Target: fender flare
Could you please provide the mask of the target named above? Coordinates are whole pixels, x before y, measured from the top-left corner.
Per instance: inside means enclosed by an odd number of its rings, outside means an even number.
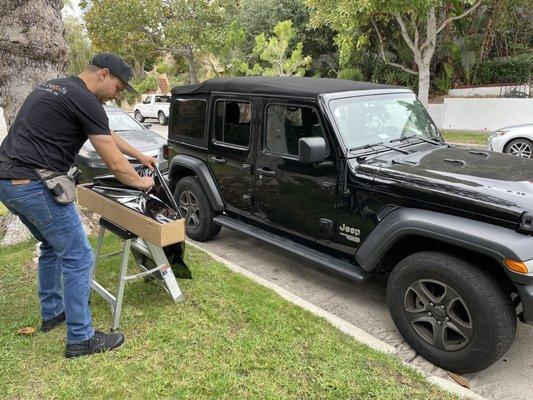
[[[467,249],[486,255],[497,261],[504,267],[503,260],[507,258],[524,261],[533,259],[533,237],[521,234],[513,230],[492,224],[437,212],[411,208],[399,208],[391,212],[385,217],[381,221],[369,235],[356,252],[355,258],[365,271],[373,271],[389,249],[400,239],[409,236],[421,236]],[[504,268],[508,275],[512,275],[517,280],[515,274]]]
[[[183,174],[184,170],[190,171],[197,176],[199,181],[207,196],[213,209],[218,212],[223,211],[225,207],[221,194],[208,166],[205,162],[197,158],[188,155],[180,154],[170,160],[169,171],[169,179],[173,189],[178,180],[183,176],[192,174]]]

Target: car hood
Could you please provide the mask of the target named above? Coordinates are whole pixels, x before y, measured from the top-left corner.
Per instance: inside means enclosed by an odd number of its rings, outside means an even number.
[[[148,151],[155,150],[159,149],[162,145],[166,143],[166,140],[161,136],[155,132],[150,130],[131,130],[127,131],[123,131],[115,132],[123,138],[131,145],[135,148],[141,151]],[[88,151],[95,151],[89,140],[83,146],[84,149]]]
[[[487,151],[464,148],[442,147],[406,154],[390,153],[357,166],[351,160],[352,168],[374,174],[373,185],[376,189],[393,193],[405,197],[432,203],[438,207],[453,208],[462,212],[473,213],[483,216],[483,219],[497,219],[515,224],[520,221],[524,212],[533,212],[533,160]]]

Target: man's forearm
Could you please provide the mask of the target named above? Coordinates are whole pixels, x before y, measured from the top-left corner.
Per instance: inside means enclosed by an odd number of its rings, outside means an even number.
[[[111,134],[113,140],[119,149],[122,153],[134,158],[138,159],[144,154],[132,146],[124,139],[119,135],[116,133],[112,131]]]

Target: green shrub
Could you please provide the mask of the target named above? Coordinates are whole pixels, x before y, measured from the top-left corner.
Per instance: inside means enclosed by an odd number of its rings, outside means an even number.
[[[358,81],[363,81],[365,80],[363,74],[358,68],[354,67],[350,68],[341,69],[338,74],[337,78]]]
[[[519,84],[529,82],[532,71],[533,59],[532,57],[518,57],[520,58],[506,59],[494,59],[486,60],[480,63],[477,73],[476,82],[478,84],[503,83],[515,83]]]
[[[138,93],[138,94],[127,92],[123,93],[123,99],[127,101],[131,105],[135,104],[142,94],[152,91],[158,90],[158,83],[156,77],[152,75],[148,75],[142,80],[138,80],[132,81],[131,85]]]

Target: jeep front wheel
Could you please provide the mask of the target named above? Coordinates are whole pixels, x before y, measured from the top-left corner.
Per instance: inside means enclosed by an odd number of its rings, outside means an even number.
[[[213,223],[214,211],[197,178],[190,175],[179,180],[176,186],[174,194],[175,199],[182,214],[186,221],[186,233],[188,237],[198,241],[206,241],[211,239],[219,233],[221,226]]]
[[[504,354],[513,342],[516,331],[516,318],[510,297],[492,277],[474,265],[462,259],[440,252],[425,251],[413,254],[402,260],[391,273],[387,287],[387,300],[391,315],[398,329],[409,345],[423,357],[444,369],[464,373],[474,372],[487,368]]]

